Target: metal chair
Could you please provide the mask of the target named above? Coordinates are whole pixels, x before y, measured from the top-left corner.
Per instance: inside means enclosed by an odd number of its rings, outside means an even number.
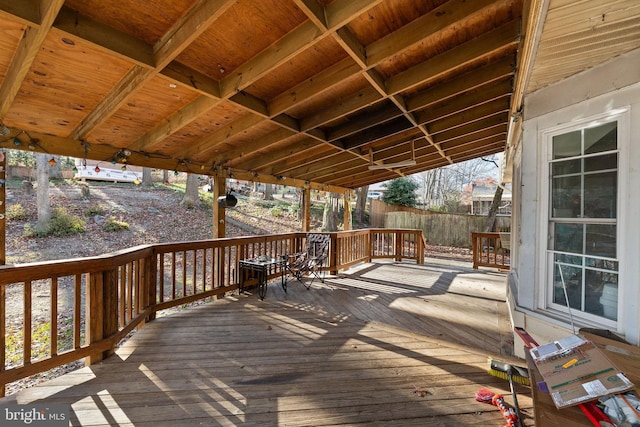
[[[316,277],[324,284],[325,271],[324,268],[328,258],[330,241],[330,235],[310,233],[306,239],[306,247],[304,251],[298,253],[284,256],[287,260],[286,268],[288,276],[292,276],[304,285],[308,290]],[[303,282],[303,276],[311,276],[311,281]]]

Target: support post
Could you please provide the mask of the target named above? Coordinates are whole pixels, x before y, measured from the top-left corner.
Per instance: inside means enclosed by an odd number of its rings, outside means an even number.
[[[334,275],[338,275],[338,260],[340,259],[339,254],[338,235],[334,232],[330,234],[330,274]]]
[[[212,223],[213,238],[223,238],[226,236],[225,215],[225,209],[219,206],[217,201],[220,196],[224,196],[226,193],[226,178],[219,174],[213,177],[213,219]]]
[[[146,288],[147,301],[145,302],[144,309],[152,305],[156,304],[157,298],[157,280],[158,260],[158,256],[154,250],[151,255],[148,256],[142,261],[144,266],[143,271],[144,271],[143,284]],[[145,320],[150,321],[155,320],[157,314],[154,312]]]
[[[302,220],[302,231],[306,233],[310,231],[311,227],[311,223],[310,219],[311,213],[311,189],[307,187],[303,189],[302,200],[302,207],[303,211]]]
[[[90,274],[86,296],[86,341],[88,345],[98,342],[118,331],[117,277],[117,269],[109,270]],[[87,366],[94,364],[101,361],[113,353],[114,349],[112,348],[104,352],[93,354],[86,358],[85,362]]]
[[[344,211],[343,230],[345,231],[352,230],[352,218],[349,200],[350,198],[350,193],[349,191],[345,191],[343,195]]]

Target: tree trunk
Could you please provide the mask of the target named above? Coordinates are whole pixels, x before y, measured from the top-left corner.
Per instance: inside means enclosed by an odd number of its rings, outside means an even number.
[[[152,169],[147,167],[143,168],[142,180],[142,184],[145,186],[149,187],[153,185],[152,178]]]
[[[365,186],[357,189],[356,192],[356,203],[355,210],[354,214],[357,228],[362,228],[365,223],[365,213],[367,200],[368,190],[369,186]]]
[[[187,179],[185,193],[184,197],[181,203],[188,208],[192,208],[198,205],[199,201],[198,186],[199,181],[197,175],[193,174],[188,174]]]
[[[486,232],[495,232],[496,217],[499,206],[501,202],[501,198],[503,193],[503,187],[497,186],[491,206],[488,213],[485,229]]]
[[[265,190],[264,199],[267,200],[273,200],[273,185],[271,184],[266,184],[265,186]]]
[[[168,185],[169,183],[169,171],[167,170],[163,170],[163,181],[165,185]]]
[[[337,218],[339,213],[338,204],[338,199],[336,195],[332,193],[327,193],[325,201],[325,206],[323,214],[323,225],[322,227],[323,231],[333,232],[337,230]]]
[[[50,157],[49,155],[41,153],[36,154],[37,191],[36,195],[37,207],[37,218],[36,231],[41,232],[45,232],[48,228],[51,217],[51,211],[49,197],[49,172],[50,166],[48,162]]]

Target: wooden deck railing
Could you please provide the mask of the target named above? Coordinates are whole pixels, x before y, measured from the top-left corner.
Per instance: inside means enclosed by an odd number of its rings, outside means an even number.
[[[476,269],[481,266],[497,268],[501,270],[509,270],[510,266],[509,233],[499,233],[495,232],[487,233],[479,233],[473,232],[472,238],[473,268]]]
[[[157,311],[211,297],[219,297],[238,288],[238,260],[263,255],[276,257],[301,251],[305,244],[306,233],[285,234],[139,246],[103,256],[0,267],[0,395],[4,396],[6,384],[84,358],[86,364],[95,363],[113,353],[117,344],[133,330],[154,319]],[[328,265],[323,268],[334,272],[375,258],[412,259],[424,264],[424,239],[420,230],[369,229],[332,233]]]

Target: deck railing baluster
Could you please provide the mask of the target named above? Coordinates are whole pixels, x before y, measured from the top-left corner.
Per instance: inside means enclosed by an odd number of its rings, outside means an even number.
[[[53,357],[57,354],[58,348],[58,340],[57,342],[58,334],[58,278],[54,276],[51,280],[50,303],[50,353]]]
[[[112,353],[116,345],[127,333],[153,319],[157,311],[205,298],[218,297],[236,289],[238,285],[238,261],[248,256],[266,255],[276,257],[302,251],[307,233],[291,233],[270,236],[218,239],[206,241],[148,245],[98,257],[1,267],[0,272],[0,381],[0,395],[4,395],[4,388],[7,383],[83,358],[92,363],[102,359]],[[355,264],[378,258],[412,258],[419,262],[424,261],[421,230],[377,230],[369,229],[331,233],[330,262],[323,268],[335,272]],[[49,280],[51,293],[50,319],[51,323],[50,357],[32,361],[32,282],[36,280]],[[23,287],[23,318],[24,344],[22,365],[6,369],[6,297],[6,285],[15,284]],[[58,291],[60,277],[73,277],[73,348],[58,351],[57,333],[61,330],[58,321]],[[177,275],[182,277],[182,295],[177,295]],[[201,261],[202,287],[198,287],[198,265]],[[192,287],[187,287],[187,277],[193,280]],[[81,306],[86,292],[86,310]],[[84,330],[86,342],[82,342]],[[187,289],[194,291],[188,294]]]

